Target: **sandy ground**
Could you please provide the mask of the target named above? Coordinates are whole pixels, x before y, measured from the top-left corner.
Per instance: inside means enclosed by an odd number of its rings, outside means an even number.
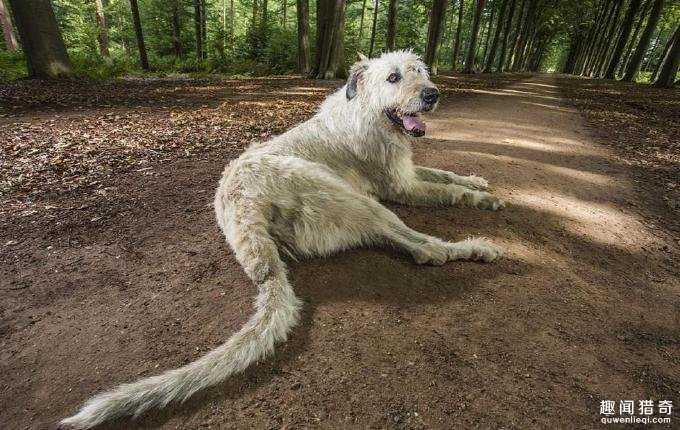
[[[594,144],[576,111],[561,97],[558,79],[539,76],[500,90],[477,90],[474,95],[446,100],[430,122],[429,138],[415,143],[418,164],[485,176],[510,206],[497,214],[470,209],[393,207],[411,227],[448,239],[484,235],[505,248],[507,256],[495,264],[451,263],[441,267],[422,267],[388,250],[356,250],[322,260],[290,262],[291,280],[306,305],[302,322],[272,358],[178,406],[150,413],[112,428],[592,428],[600,421],[600,400],[647,399],[680,401],[680,293],[678,239],[655,222],[653,196],[636,185],[608,151]],[[187,363],[225,340],[249,316],[254,290],[219,235],[209,203],[225,160],[209,155],[121,175],[115,186],[126,193],[111,206],[83,209],[85,215],[43,222],[17,224],[0,234],[3,243],[20,235],[23,240],[4,253],[0,274],[3,319],[0,328],[0,422],[5,429],[50,428],[96,391]]]

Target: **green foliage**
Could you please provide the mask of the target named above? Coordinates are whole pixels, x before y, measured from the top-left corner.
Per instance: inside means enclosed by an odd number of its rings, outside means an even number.
[[[74,72],[76,76],[83,76],[92,79],[108,79],[125,75],[137,68],[129,59],[124,56],[115,56],[110,59],[106,60],[99,55],[76,51],[71,53],[70,56]]]
[[[266,22],[262,22],[262,0],[258,1],[260,14],[253,21],[253,0],[205,0],[207,37],[205,43],[206,59],[198,59],[196,53],[195,0],[138,0],[145,42],[153,74],[164,75],[175,73],[203,74],[218,73],[254,76],[273,74],[288,74],[296,72],[297,42],[296,5],[293,0],[267,0]],[[103,79],[130,74],[144,74],[138,64],[137,40],[132,24],[129,0],[104,0],[110,58],[104,58],[100,53],[97,37],[99,30],[94,0],[51,0],[76,73],[93,79]],[[531,0],[539,5],[535,19],[537,33],[547,41],[541,68],[551,71],[560,71],[565,62],[574,34],[585,34],[595,21],[600,0]],[[422,55],[425,49],[432,0],[398,0],[396,43],[398,49],[409,48]],[[346,5],[344,41],[346,62],[351,63],[356,57],[355,52],[369,53],[375,0],[351,0]],[[450,0],[443,23],[438,62],[440,69],[450,69],[459,6],[463,1],[464,17],[461,27],[460,57],[456,60],[460,65],[468,45],[476,0]],[[668,1],[654,37],[655,41],[645,57],[639,79],[646,80],[660,61],[665,43],[680,19],[680,4]],[[494,33],[498,17],[494,14],[494,27],[488,35],[488,23],[495,8],[497,14],[502,0],[487,0],[482,15],[476,55],[478,64],[483,61],[484,45]],[[0,79],[13,79],[26,75],[26,69],[21,54],[12,54],[0,49]],[[389,0],[379,0],[374,55],[384,50]],[[315,43],[316,1],[311,0],[310,5],[310,44],[313,58]],[[178,55],[173,34],[173,13],[176,5],[181,51]],[[522,15],[517,9],[512,29]],[[287,9],[284,23],[284,1]],[[517,7],[524,2],[517,0]]]
[[[4,50],[0,50],[0,82],[14,80],[18,79],[27,75],[25,56],[20,51],[16,52],[11,52]]]

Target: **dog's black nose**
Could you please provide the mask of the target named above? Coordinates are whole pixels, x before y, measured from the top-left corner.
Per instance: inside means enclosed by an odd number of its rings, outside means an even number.
[[[437,88],[431,87],[427,87],[429,88],[424,88],[421,92],[421,96],[422,100],[429,104],[433,104],[437,102],[439,96],[439,92]]]

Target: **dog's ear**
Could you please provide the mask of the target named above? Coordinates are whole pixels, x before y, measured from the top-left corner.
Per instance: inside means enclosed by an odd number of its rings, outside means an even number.
[[[368,57],[367,57],[361,52],[357,52],[358,57],[360,62],[366,62],[368,61]]]
[[[364,71],[368,69],[368,60],[366,59],[360,61],[356,63],[350,68],[349,75],[346,87],[346,97],[348,101],[353,99],[357,94],[359,84],[363,76]]]

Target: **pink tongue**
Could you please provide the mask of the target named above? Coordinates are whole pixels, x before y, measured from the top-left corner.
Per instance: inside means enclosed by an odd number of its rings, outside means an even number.
[[[424,132],[426,128],[426,126],[418,117],[414,116],[404,116],[402,119],[405,130],[411,131],[416,130]]]

